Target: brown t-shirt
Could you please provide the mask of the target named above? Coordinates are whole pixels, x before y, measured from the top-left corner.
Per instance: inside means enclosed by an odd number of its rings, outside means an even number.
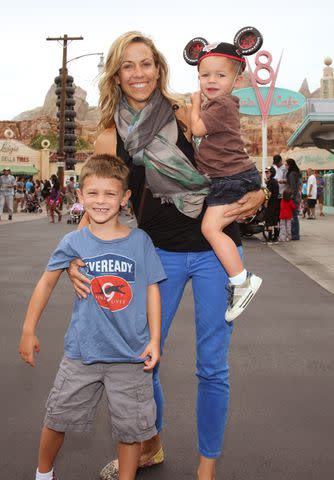
[[[244,144],[241,138],[240,129],[239,104],[239,98],[231,95],[227,95],[218,97],[205,103],[201,110],[200,117],[206,127],[207,135],[202,138],[198,149],[195,149],[196,153],[196,163],[198,168],[201,173],[205,173],[212,177],[230,176],[250,169],[253,165],[244,148]]]

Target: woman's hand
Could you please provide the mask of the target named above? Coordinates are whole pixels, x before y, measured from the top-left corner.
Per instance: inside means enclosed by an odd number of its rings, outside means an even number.
[[[263,191],[259,190],[260,191],[249,192],[236,202],[237,207],[233,206],[230,207],[226,206],[226,210],[223,216],[228,217],[235,216],[239,219],[247,218],[255,214],[259,207],[264,203],[265,199],[265,195]]]
[[[67,271],[69,278],[73,285],[74,289],[76,293],[79,298],[87,298],[88,294],[90,294],[90,281],[87,277],[80,273],[79,268],[85,266],[85,263],[80,259],[76,259],[71,262],[69,267],[68,267]]]

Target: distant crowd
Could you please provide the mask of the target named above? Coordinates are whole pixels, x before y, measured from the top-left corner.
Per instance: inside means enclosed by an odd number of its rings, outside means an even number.
[[[323,208],[324,204],[324,189],[325,183],[323,177],[319,172],[309,168],[306,172],[306,176],[303,176],[294,159],[290,158],[283,162],[281,155],[276,154],[273,158],[273,162],[272,166],[266,168],[266,181],[267,187],[271,194],[266,206],[265,220],[266,236],[266,243],[275,244],[282,242],[300,239],[300,234],[299,217],[314,220],[316,219],[316,206],[318,203],[319,209],[319,215],[324,216]]]
[[[13,214],[17,212],[36,213],[40,213],[45,209],[48,214],[51,223],[55,222],[56,216],[59,223],[62,219],[62,212],[65,204],[66,210],[70,211],[74,204],[78,202],[74,177],[70,177],[64,188],[61,188],[57,175],[51,175],[50,179],[40,180],[35,180],[30,177],[23,176],[15,178],[11,173],[10,169],[4,168],[0,179],[0,221],[2,217],[5,207],[8,214],[8,220],[13,220]]]
[[[280,241],[299,240],[299,217],[312,220],[316,219],[316,205],[318,205],[319,215],[324,217],[324,179],[320,172],[309,168],[304,176],[293,159],[287,159],[284,163],[281,155],[274,155],[272,167],[266,167],[266,183],[271,196],[267,203],[265,224],[267,233],[267,243],[274,244]],[[52,224],[56,219],[61,223],[63,208],[70,213],[70,223],[78,223],[84,211],[78,199],[74,177],[70,177],[64,188],[60,187],[57,175],[51,175],[50,179],[40,180],[29,177],[14,177],[9,168],[4,168],[0,179],[0,221],[6,205],[9,220],[11,221],[15,212],[38,213],[45,209]],[[132,217],[133,213],[129,204],[126,210],[127,214]]]

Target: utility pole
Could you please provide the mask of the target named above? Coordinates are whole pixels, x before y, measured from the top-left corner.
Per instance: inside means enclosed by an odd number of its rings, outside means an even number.
[[[61,91],[60,106],[59,129],[59,144],[57,154],[58,167],[57,174],[60,183],[61,189],[64,185],[64,171],[66,155],[64,151],[64,144],[65,122],[65,110],[66,90],[67,70],[66,66],[67,62],[67,47],[68,41],[83,40],[83,36],[77,37],[70,37],[66,34],[62,37],[47,37],[46,40],[49,41],[55,41],[62,42],[63,48],[62,68],[60,72],[61,78]]]

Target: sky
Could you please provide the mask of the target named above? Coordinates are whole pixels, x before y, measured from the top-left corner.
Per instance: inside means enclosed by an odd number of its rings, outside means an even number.
[[[164,54],[170,67],[170,88],[176,92],[183,93],[198,90],[196,67],[187,66],[182,57],[183,48],[189,40],[197,36],[205,37],[209,42],[224,41],[232,43],[235,33],[242,27],[251,25],[259,29],[264,38],[263,48],[273,55],[272,65],[275,70],[282,51],[283,57],[275,86],[298,91],[304,79],[307,78],[311,92],[319,87],[326,57],[334,58],[333,22],[334,14],[334,2],[330,0],[281,0],[277,1],[251,0],[226,1],[220,0],[164,0],[121,0],[115,7],[115,0],[59,0],[52,2],[37,0],[17,0],[1,6],[0,41],[1,48],[0,73],[0,120],[9,120],[22,112],[43,105],[45,97],[62,63],[62,46],[56,41],[46,41],[46,37],[83,36],[84,40],[71,42],[68,47],[68,59],[94,52],[103,52],[106,57],[110,46],[116,37],[129,30],[139,30],[151,37],[160,51]],[[87,91],[87,100],[91,106],[98,104],[98,56],[89,56],[70,62],[68,68],[76,84]],[[250,62],[254,68],[254,60],[250,56]]]

